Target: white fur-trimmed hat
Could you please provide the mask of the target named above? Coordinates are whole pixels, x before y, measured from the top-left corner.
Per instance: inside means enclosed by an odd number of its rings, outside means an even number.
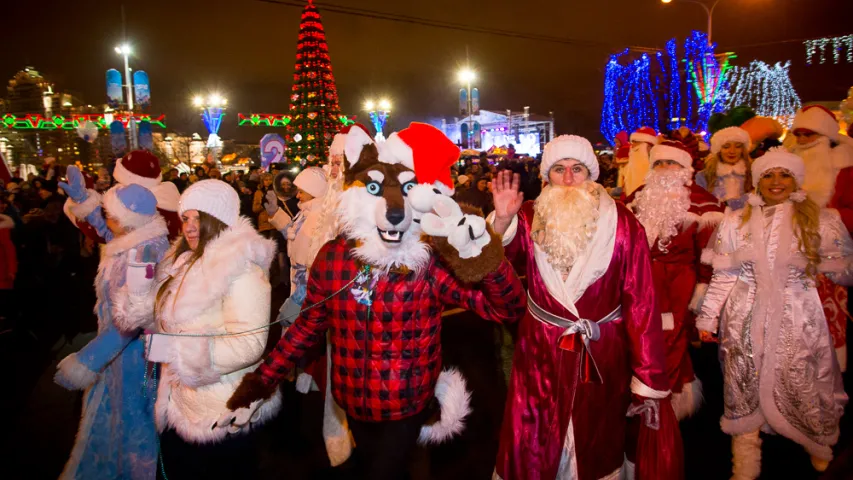
[[[828,137],[833,141],[838,141],[840,134],[839,132],[840,128],[839,124],[833,113],[825,107],[818,105],[811,105],[803,108],[797,112],[791,130],[793,132],[799,129],[809,130]]]
[[[659,142],[657,134],[653,128],[649,127],[641,127],[630,135],[630,141],[636,141],[649,143],[656,146]]]
[[[562,135],[553,139],[545,146],[541,162],[540,175],[543,180],[547,181],[550,170],[556,162],[565,159],[573,159],[578,161],[586,167],[590,173],[590,180],[594,181],[598,179],[599,173],[599,165],[591,144],[586,138],[574,135]]]
[[[739,143],[743,145],[745,149],[749,150],[751,143],[751,139],[749,133],[745,130],[739,127],[727,127],[715,132],[711,138],[711,153],[716,154],[720,152],[725,144],[731,142]]]
[[[143,186],[136,184],[123,185],[119,184],[107,190],[103,197],[103,207],[109,216],[119,222],[121,226],[135,229],[147,224],[157,217],[157,201],[153,193]]]
[[[236,190],[224,181],[213,179],[199,181],[187,188],[181,196],[178,210],[179,216],[190,210],[195,210],[206,213],[218,219],[230,227],[236,223],[239,217],[240,200]]]
[[[298,174],[293,182],[294,185],[316,198],[324,197],[328,189],[328,182],[324,171],[318,167],[309,167]]]
[[[673,141],[665,141],[651,148],[649,161],[652,168],[657,160],[672,160],[677,162],[686,169],[693,171],[693,158],[686,148],[681,142]]]
[[[754,161],[752,165],[752,176],[753,186],[757,188],[759,180],[763,174],[769,170],[776,168],[782,168],[792,173],[795,178],[798,187],[802,187],[805,179],[805,167],[803,159],[799,156],[786,150],[782,147],[776,147],[771,149],[761,157]]]

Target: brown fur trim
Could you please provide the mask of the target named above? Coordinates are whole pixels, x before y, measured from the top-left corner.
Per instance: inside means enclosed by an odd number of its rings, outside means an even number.
[[[495,233],[490,224],[487,223],[487,232],[492,239],[483,249],[480,255],[467,259],[460,258],[457,250],[449,244],[446,238],[440,237],[429,237],[429,241],[442,260],[450,269],[456,278],[466,283],[478,283],[487,275],[496,271],[504,258],[504,250],[500,236]],[[465,214],[483,216],[482,211],[470,205],[462,203],[460,207]]]
[[[247,408],[255,401],[270,398],[276,391],[276,386],[270,386],[265,383],[261,375],[256,372],[250,372],[244,376],[240,384],[226,403],[226,407],[233,411],[242,408]]]

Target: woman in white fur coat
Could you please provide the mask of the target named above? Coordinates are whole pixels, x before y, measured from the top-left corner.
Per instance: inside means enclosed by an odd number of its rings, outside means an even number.
[[[156,329],[159,333],[147,336],[147,360],[161,363],[155,418],[160,437],[163,469],[170,480],[189,478],[254,478],[257,432],[244,428],[248,433],[237,433],[238,426],[217,423],[220,416],[227,412],[226,402],[245,374],[254,370],[259,363],[267,341],[270,301],[269,268],[276,249],[274,241],[263,238],[248,220],[239,216],[239,197],[232,187],[219,180],[204,180],[188,188],[181,197],[179,211],[183,223],[182,234],[158,266],[156,277],[157,286],[147,298],[138,300],[139,312],[134,324]],[[277,395],[259,407],[249,422],[258,425],[274,416],[281,405]]]

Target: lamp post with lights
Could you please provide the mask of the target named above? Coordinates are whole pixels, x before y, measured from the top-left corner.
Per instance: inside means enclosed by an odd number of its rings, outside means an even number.
[[[680,3],[692,3],[700,5],[705,11],[708,17],[707,36],[709,47],[712,43],[712,20],[715,7],[719,4],[721,0],[714,0],[710,7],[705,3],[698,0],[676,0]],[[660,0],[664,4],[669,4],[673,2],[673,0]]]
[[[476,78],[476,73],[469,68],[465,68],[458,73],[458,79],[466,86],[467,92],[467,106],[466,106],[469,125],[466,142],[466,148],[473,148],[473,108],[472,87],[472,83]]]
[[[376,131],[375,141],[379,142],[383,142],[385,139],[383,132],[384,127],[390,114],[391,108],[391,104],[387,99],[383,99],[378,102],[376,102],[369,100],[365,103],[364,107],[367,112]]]
[[[126,43],[115,47],[115,52],[123,56],[124,60],[124,70],[125,84],[127,91],[128,126],[131,150],[137,149],[138,145],[138,141],[136,133],[136,123],[133,114],[134,105],[133,102],[133,83],[131,74],[131,70],[129,66],[129,56],[132,51],[130,45]]]
[[[193,105],[202,110],[202,119],[208,131],[209,135],[207,146],[218,164],[219,152],[222,146],[222,142],[218,134],[227,103],[227,99],[217,93],[214,93],[205,98],[204,96],[198,95],[193,98]]]

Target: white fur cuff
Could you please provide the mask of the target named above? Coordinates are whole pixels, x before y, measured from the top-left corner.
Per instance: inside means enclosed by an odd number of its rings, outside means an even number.
[[[275,215],[269,218],[269,222],[275,229],[280,231],[287,227],[287,226],[291,220],[291,217],[287,215],[283,209],[279,208],[276,212]]]
[[[98,377],[97,373],[92,371],[78,360],[76,353],[72,353],[66,357],[58,364],[56,373],[54,379],[57,384],[69,390],[83,390],[94,384]]]
[[[671,390],[663,391],[655,390],[645,384],[639,379],[636,377],[632,377],[630,388],[633,393],[643,397],[654,399],[662,399],[667,397],[671,394]]]
[[[97,208],[101,205],[101,195],[91,188],[87,190],[88,195],[87,199],[81,203],[77,203],[69,198],[66,202],[69,204],[69,210],[76,219],[83,220]]]
[[[509,245],[512,241],[517,233],[518,225],[518,215],[515,215],[512,219],[511,223],[502,237],[502,245],[505,247]],[[495,213],[493,210],[486,218],[487,222],[493,226],[495,218]]]

